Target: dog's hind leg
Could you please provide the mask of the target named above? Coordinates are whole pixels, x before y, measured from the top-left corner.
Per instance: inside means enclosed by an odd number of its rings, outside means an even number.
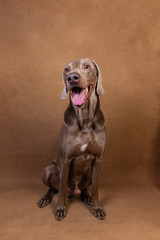
[[[92,206],[92,199],[87,190],[87,188],[84,188],[81,193],[81,200],[87,204],[91,206]]]
[[[52,164],[48,166],[43,170],[42,179],[45,185],[49,187],[49,189],[47,193],[38,201],[38,205],[41,209],[42,208],[46,206],[51,202],[54,195],[58,192],[59,184],[59,172],[57,167],[55,163],[52,163]]]

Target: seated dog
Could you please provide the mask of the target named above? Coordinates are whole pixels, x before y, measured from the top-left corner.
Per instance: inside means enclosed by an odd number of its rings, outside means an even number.
[[[100,205],[98,197],[98,178],[102,163],[102,157],[105,147],[106,138],[104,117],[100,108],[99,95],[105,94],[102,83],[101,73],[98,66],[93,60],[87,59],[81,59],[68,63],[63,72],[63,79],[64,89],[61,97],[64,99],[67,97],[67,92],[69,92],[70,103],[64,114],[64,119],[58,140],[58,152],[56,160],[44,169],[42,178],[45,185],[49,187],[47,194],[41,198],[37,205],[41,208],[44,207],[50,203],[55,193],[58,193],[58,202],[55,211],[55,216],[58,221],[62,220],[66,215],[65,197],[80,196],[83,201],[93,207],[93,212],[94,216],[101,220],[104,219],[106,214]],[[88,193],[87,188],[91,183],[92,186],[91,191],[91,195]]]

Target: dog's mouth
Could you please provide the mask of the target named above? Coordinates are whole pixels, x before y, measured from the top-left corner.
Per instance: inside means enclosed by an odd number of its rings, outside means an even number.
[[[86,88],[81,88],[77,86],[74,86],[70,91],[71,98],[74,105],[78,106],[82,106],[86,101],[88,99],[92,92],[93,85],[92,84],[90,85]]]

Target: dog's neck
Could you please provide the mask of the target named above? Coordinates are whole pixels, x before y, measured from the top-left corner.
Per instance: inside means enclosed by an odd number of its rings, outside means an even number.
[[[90,130],[93,124],[96,112],[96,110],[99,105],[99,97],[95,94],[94,90],[91,95],[90,97],[83,107],[78,107],[73,104],[70,98],[70,102],[72,109],[73,107],[76,116],[77,122],[81,131],[85,131],[83,132]]]

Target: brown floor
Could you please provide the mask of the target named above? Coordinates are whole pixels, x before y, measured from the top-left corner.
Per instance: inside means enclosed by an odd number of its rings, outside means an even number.
[[[98,220],[92,216],[89,208],[77,199],[68,200],[68,213],[66,218],[61,222],[54,220],[53,212],[57,199],[57,195],[51,204],[44,209],[40,209],[36,206],[36,202],[45,191],[45,187],[40,189],[33,187],[28,187],[1,192],[0,196],[1,216],[0,227],[1,225],[0,238],[4,240],[17,239],[29,240],[30,239],[45,239],[49,240],[51,239],[62,240],[69,239],[73,240],[78,239],[107,240],[160,240],[160,229],[159,225],[160,219],[160,194],[155,187],[144,185],[135,187],[126,187],[120,190],[116,187],[107,186],[105,190],[100,189],[100,198],[103,206],[107,213],[107,218],[103,221]]]

